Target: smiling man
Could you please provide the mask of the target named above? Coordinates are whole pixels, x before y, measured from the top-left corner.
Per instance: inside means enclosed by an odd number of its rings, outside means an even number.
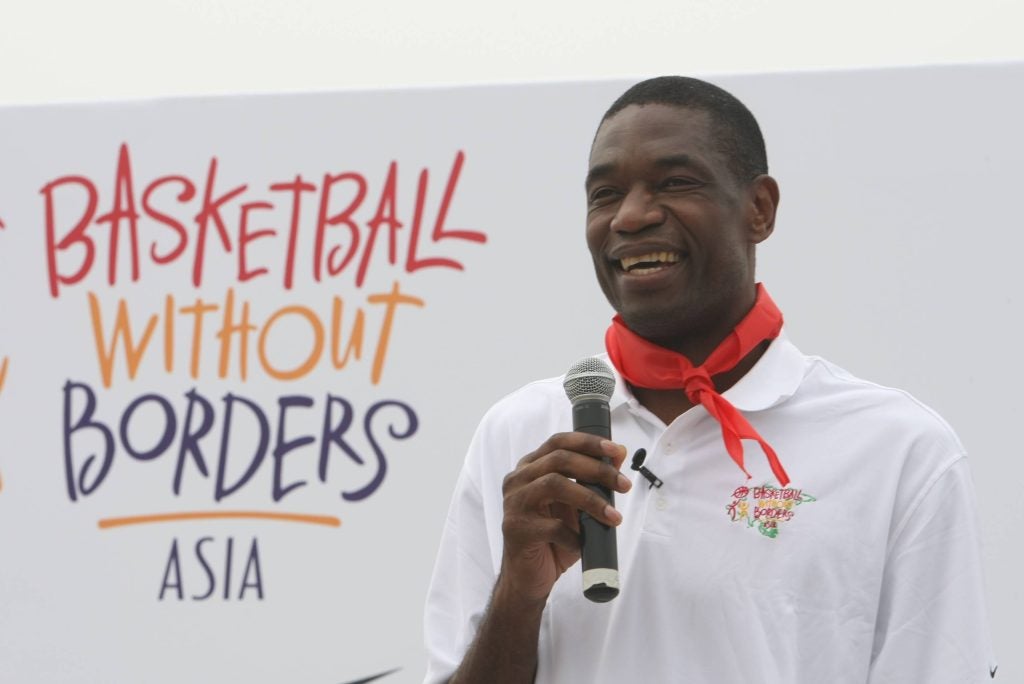
[[[427,605],[428,682],[811,682],[931,683],[984,681],[994,671],[987,631],[972,487],[963,448],[942,419],[905,393],[860,380],[820,358],[805,356],[784,336],[782,314],[755,278],[755,249],[774,229],[780,189],[768,173],[764,144],[755,119],[741,102],[714,85],[683,77],[663,77],[631,87],[607,110],[593,143],[586,183],[588,213],[586,236],[600,286],[617,313],[604,340],[617,381],[610,403],[613,443],[566,429],[573,421],[559,378],[532,383],[502,400],[486,414],[472,443],[451,506]],[[591,603],[581,596],[579,512],[617,527],[622,593],[610,603]],[[646,466],[663,481],[661,487],[618,471],[627,455],[625,446],[647,450]],[[599,483],[620,494],[615,507],[576,481]]]

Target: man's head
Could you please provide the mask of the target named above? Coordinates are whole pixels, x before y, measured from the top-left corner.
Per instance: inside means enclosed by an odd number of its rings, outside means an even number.
[[[651,340],[699,358],[722,339],[752,306],[754,299],[754,246],[772,233],[779,187],[766,173],[767,167],[763,141],[756,121],[743,104],[716,86],[687,78],[665,77],[639,83],[621,96],[605,114],[594,140],[586,186],[588,201],[587,239],[601,286],[609,300],[633,330]]]
[[[719,87],[698,79],[680,76],[662,76],[637,83],[626,91],[611,105],[602,118],[601,124],[627,107],[633,105],[660,104],[686,108],[705,112],[710,116],[718,147],[738,180],[748,180],[758,175],[769,173],[764,140],[759,126],[754,116],[746,106],[731,94]]]

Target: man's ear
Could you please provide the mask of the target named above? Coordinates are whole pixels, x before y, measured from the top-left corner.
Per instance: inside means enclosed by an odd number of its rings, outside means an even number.
[[[752,244],[759,244],[770,236],[774,229],[775,219],[780,197],[778,183],[771,176],[762,174],[752,180],[749,187],[750,197],[750,236]]]

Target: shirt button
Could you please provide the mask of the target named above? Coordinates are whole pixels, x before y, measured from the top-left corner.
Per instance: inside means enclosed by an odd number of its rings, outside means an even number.
[[[657,510],[662,511],[666,510],[668,506],[667,500],[662,496],[657,496],[655,503]]]

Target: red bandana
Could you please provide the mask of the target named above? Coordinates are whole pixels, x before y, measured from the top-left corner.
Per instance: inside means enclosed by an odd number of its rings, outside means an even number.
[[[696,367],[683,355],[645,340],[629,329],[619,315],[615,316],[606,334],[606,347],[615,368],[631,385],[652,389],[684,389],[692,404],[701,404],[721,425],[726,450],[747,477],[751,477],[745,468],[742,439],[754,439],[760,444],[779,483],[783,486],[789,485],[789,479],[775,452],[734,406],[715,390],[711,377],[732,369],[760,343],[777,337],[782,327],[782,314],[759,282],[755,304],[751,310],[708,357],[703,365]]]

